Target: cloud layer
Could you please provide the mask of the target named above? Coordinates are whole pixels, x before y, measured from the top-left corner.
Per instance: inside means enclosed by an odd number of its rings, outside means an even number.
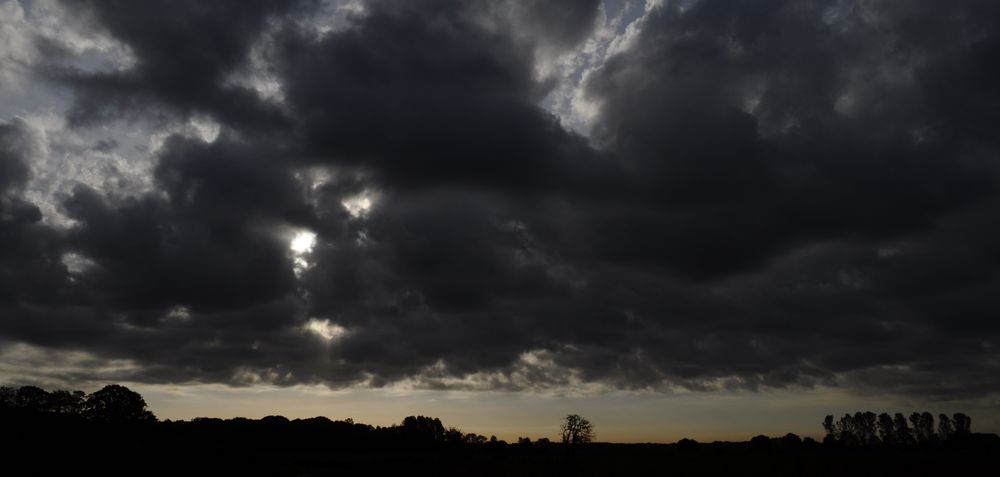
[[[151,382],[322,383],[333,387],[401,383],[434,388],[548,388],[701,389],[836,385],[860,392],[886,392],[946,399],[991,395],[1000,391],[999,242],[1000,7],[989,1],[813,2],[668,1],[649,6],[616,38],[599,24],[614,17],[613,2],[426,2],[143,2],[68,2],[61,6],[86,27],[112,38],[132,59],[107,69],[53,36],[37,35],[36,43],[63,54],[33,59],[30,74],[71,98],[65,109],[66,134],[102,134],[85,156],[118,153],[151,159],[141,187],[113,188],[82,182],[51,195],[52,218],[32,201],[33,178],[51,175],[38,160],[53,140],[22,119],[8,118],[0,129],[0,343],[84,353],[98,362],[128,362],[120,378]],[[592,118],[559,117],[543,107],[551,93],[572,90],[595,108]],[[573,78],[551,74],[551,58],[588,65]],[[161,140],[151,147],[129,147],[128,123]],[[605,55],[595,67],[594,43],[603,37]],[[564,125],[590,125],[585,137]]]

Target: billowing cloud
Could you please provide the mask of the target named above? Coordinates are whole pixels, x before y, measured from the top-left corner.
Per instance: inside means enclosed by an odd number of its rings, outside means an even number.
[[[56,195],[63,222],[47,221],[25,192],[31,172],[31,128],[14,118],[0,128],[0,188],[3,242],[0,338],[61,356],[76,351],[71,379],[88,379],[78,357],[129,366],[94,366],[94,377],[116,372],[137,381],[359,385],[403,384],[438,389],[714,389],[833,385],[853,391],[960,398],[997,394],[998,291],[998,138],[1000,10],[990,2],[749,2],[710,0],[617,6],[612,2],[498,2],[490,4],[430,0],[349,4],[244,2],[206,6],[196,2],[65,4],[129,50],[135,61],[124,68],[92,70],[40,61],[33,73],[73,93],[64,111],[70,127],[101,132],[81,150],[145,157],[153,163],[145,188],[103,189],[92,181]],[[585,137],[543,106],[568,92],[591,108]],[[115,129],[139,116],[162,141],[146,149]],[[565,66],[539,68],[555,57]]]
[[[95,23],[95,28],[105,31],[125,45],[135,58],[134,64],[124,69],[88,71],[77,68],[57,68],[50,74],[73,85],[77,95],[66,116],[73,124],[84,125],[124,116],[137,116],[151,113],[147,108],[154,106],[166,113],[193,114],[208,114],[232,126],[263,130],[281,126],[285,120],[280,107],[262,98],[251,88],[227,80],[246,61],[249,51],[271,24],[297,7],[297,3],[263,0],[204,4],[196,1],[130,2],[81,2],[71,5],[84,17]]]
[[[37,150],[37,140],[27,124],[18,119],[8,123],[0,123],[0,307],[16,307],[23,303],[58,303],[65,292],[66,271],[61,259],[61,233],[42,223],[42,214],[38,207],[22,198],[25,185],[30,176],[30,158]],[[5,313],[4,321],[17,320],[16,314],[12,316]]]

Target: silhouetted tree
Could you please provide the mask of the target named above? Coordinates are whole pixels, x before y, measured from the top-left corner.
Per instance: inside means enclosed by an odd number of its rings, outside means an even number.
[[[837,441],[841,444],[850,446],[859,444],[858,434],[856,431],[854,416],[845,413],[835,425],[835,434]]]
[[[780,449],[785,450],[792,450],[799,449],[802,445],[803,441],[799,436],[793,433],[787,433],[787,434],[779,438],[773,440]]]
[[[486,445],[490,448],[494,448],[505,446],[507,445],[507,441],[499,439],[494,435],[491,435]]]
[[[676,448],[679,452],[686,453],[694,453],[700,451],[700,444],[696,440],[688,438],[682,438],[675,444]]]
[[[933,441],[934,437],[934,420],[933,415],[928,412],[919,413],[913,412],[910,417],[910,421],[913,426],[913,434],[917,443],[927,443]]]
[[[895,445],[899,444],[897,441],[893,419],[888,413],[880,413],[877,418],[878,433],[881,440],[884,444],[891,445]]]
[[[259,421],[262,425],[266,426],[272,431],[276,431],[283,428],[287,427],[290,422],[289,419],[284,416],[278,415],[269,415],[261,418]]]
[[[561,427],[562,442],[572,447],[582,444],[592,442],[594,435],[593,426],[587,419],[575,414],[571,414],[566,416],[565,420]]]
[[[14,388],[6,386],[0,386],[0,406],[7,407],[13,407],[16,396],[16,391]]]
[[[481,445],[487,443],[487,437],[473,433],[467,433],[463,438],[464,442],[468,445]]]
[[[951,419],[947,415],[942,413],[938,418],[938,435],[941,440],[945,441],[949,438],[954,434],[954,428]]]
[[[445,443],[451,445],[455,446],[459,446],[465,444],[464,435],[461,430],[454,427],[451,427],[445,430],[442,438]]]
[[[749,450],[756,452],[761,452],[770,450],[771,446],[771,440],[768,436],[762,435],[757,435],[750,440],[749,445]]]
[[[869,445],[877,442],[877,416],[872,412],[862,412],[858,411],[853,417],[853,430],[858,444],[863,445]]]
[[[971,418],[963,413],[954,413],[952,422],[954,427],[954,432],[957,434],[967,434],[971,433]]]
[[[117,423],[130,422],[149,422],[157,420],[152,412],[147,409],[147,405],[141,395],[121,385],[109,385],[89,395],[83,403],[81,411],[83,416],[89,420],[104,422],[113,422]]]
[[[51,406],[50,401],[50,395],[47,391],[35,386],[23,386],[16,391],[14,398],[14,407],[33,412],[48,412]]]
[[[35,386],[25,386],[17,389],[6,387],[0,388],[0,406],[27,412],[67,415],[78,415],[85,395],[82,391],[71,391],[60,390],[49,392]]]
[[[407,416],[402,423],[402,433],[405,438],[413,441],[430,442],[440,442],[444,440],[445,430],[440,419],[421,416]]]
[[[85,394],[81,391],[73,391],[57,390],[49,394],[49,401],[50,411],[56,413],[66,415],[79,415],[81,411],[85,398]]]
[[[909,426],[906,417],[901,413],[896,413],[893,418],[894,436],[895,442],[900,445],[908,445],[913,443],[914,439],[912,431]]]
[[[827,434],[824,439],[824,443],[834,443],[838,440],[836,423],[833,415],[826,415],[822,424],[822,425]]]

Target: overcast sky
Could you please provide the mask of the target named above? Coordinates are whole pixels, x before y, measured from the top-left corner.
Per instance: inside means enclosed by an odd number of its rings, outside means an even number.
[[[556,434],[559,416],[575,411],[594,419],[599,440],[739,439],[761,432],[819,434],[822,415],[856,410],[968,412],[977,431],[1000,429],[1000,1],[976,1],[497,0],[107,1],[0,0],[0,383],[91,390],[114,381],[142,391],[159,417],[326,414],[386,425],[414,413],[435,415],[462,429],[505,437]]]

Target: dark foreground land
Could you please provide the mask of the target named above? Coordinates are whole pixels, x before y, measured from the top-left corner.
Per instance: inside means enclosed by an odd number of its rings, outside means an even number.
[[[737,443],[619,444],[592,443],[571,450],[558,443],[447,442],[407,433],[400,427],[380,428],[321,418],[290,421],[277,417],[260,420],[197,420],[193,422],[101,423],[40,417],[12,419],[8,416],[2,423],[3,433],[10,440],[3,452],[2,469],[24,469],[4,475],[227,475],[240,476],[440,475],[585,476],[612,475],[723,475],[780,476],[803,475],[895,475],[918,476],[997,475],[1000,438],[992,434],[972,434],[944,443],[898,447],[850,447],[784,438]]]
[[[189,421],[160,421],[150,412],[141,396],[122,386],[111,385],[91,394],[63,391],[48,392],[36,387],[0,388],[0,476],[110,476],[115,475],[228,476],[458,475],[479,476],[641,476],[646,475],[839,476],[843,475],[924,476],[1000,475],[1000,436],[972,433],[969,417],[957,412],[953,419],[941,414],[936,433],[930,413],[891,416],[860,412],[835,420],[830,416],[822,423],[828,434],[823,443],[789,434],[777,439],[759,435],[748,442],[699,443],[686,439],[674,444],[625,444],[589,443],[570,446],[541,439],[534,442],[522,437],[517,444],[445,427],[439,419],[420,416],[406,417],[399,425],[376,427],[347,420],[335,421],[322,417],[290,420],[276,415],[257,420],[200,418]]]

